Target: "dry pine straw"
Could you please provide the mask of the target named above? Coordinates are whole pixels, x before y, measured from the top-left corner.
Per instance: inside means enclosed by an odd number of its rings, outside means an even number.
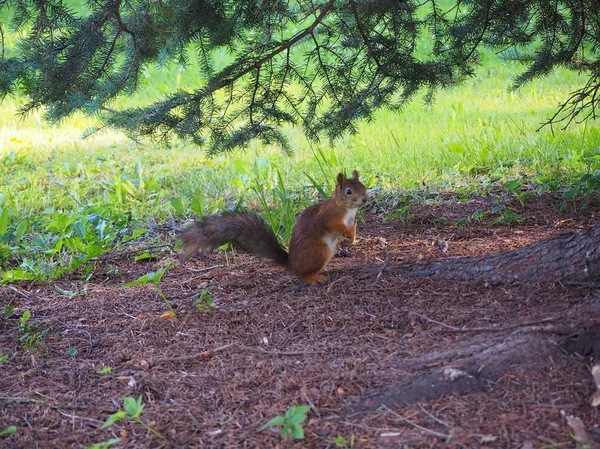
[[[507,336],[517,323],[559,317],[582,304],[598,300],[598,289],[549,284],[488,287],[482,282],[463,282],[411,277],[405,267],[453,256],[468,256],[521,247],[554,233],[579,229],[596,221],[595,211],[569,216],[557,214],[552,198],[531,199],[524,211],[525,224],[515,229],[472,224],[462,228],[431,224],[439,215],[455,221],[479,208],[492,210],[493,204],[465,204],[449,200],[438,206],[415,206],[413,223],[407,228],[392,220],[382,224],[382,213],[366,212],[366,223],[359,225],[360,243],[346,249],[352,256],[335,258],[330,265],[328,285],[299,288],[296,279],[245,254],[238,254],[236,264],[228,264],[222,252],[201,256],[182,267],[174,257],[175,267],[165,275],[160,287],[176,307],[177,319],[162,319],[166,305],[151,285],[119,290],[121,285],[159,267],[159,262],[132,264],[128,258],[107,261],[117,272],[108,277],[99,262],[94,278],[84,285],[75,274],[56,283],[61,289],[86,292],[73,298],[59,294],[52,284],[24,283],[2,287],[3,304],[15,306],[15,312],[0,323],[2,353],[18,355],[0,366],[0,430],[15,424],[19,432],[1,439],[4,448],[79,447],[121,436],[119,447],[221,448],[326,447],[340,434],[348,441],[353,437],[357,448],[439,447],[575,447],[564,414],[578,415],[589,429],[598,428],[600,415],[586,401],[595,390],[589,372],[589,359],[568,354],[548,360],[546,370],[516,375],[509,373],[482,391],[357,415],[342,415],[343,410],[363,397],[429,368],[408,366],[402,360],[456,348],[478,332],[452,332],[452,328],[506,328]],[[289,445],[281,441],[276,431],[257,431],[259,426],[294,405],[307,404],[313,406],[304,425],[306,440]],[[105,430],[98,427],[122,405],[123,397],[142,395],[146,405],[141,418],[168,439],[164,442],[136,423],[121,421]],[[24,352],[18,343],[18,318],[26,309],[32,312],[31,324],[49,331],[41,346]],[[197,310],[193,302],[201,290],[213,285],[214,315]],[[113,367],[113,374],[97,374],[105,365]],[[75,358],[66,355],[70,347],[79,350]]]

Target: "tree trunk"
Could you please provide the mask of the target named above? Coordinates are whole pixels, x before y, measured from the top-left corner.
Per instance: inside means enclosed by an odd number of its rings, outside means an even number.
[[[591,282],[600,282],[600,226],[596,226],[577,233],[561,234],[538,242],[518,250],[496,253],[473,258],[464,257],[443,260],[425,267],[413,270],[413,275],[424,276],[438,276],[465,280],[474,279],[482,279],[494,284],[514,281],[525,282],[545,282],[549,281],[570,283]]]

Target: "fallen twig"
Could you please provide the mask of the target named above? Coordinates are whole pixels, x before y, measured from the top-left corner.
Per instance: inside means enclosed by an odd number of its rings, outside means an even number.
[[[455,333],[472,332],[501,332],[543,324],[559,320],[559,317],[550,317],[543,319],[519,323],[514,325],[499,327],[488,327],[466,328],[457,328],[445,330],[443,332]]]
[[[383,264],[382,265],[376,277],[376,279],[379,279],[382,275],[389,265],[392,259],[392,253],[387,253]]]
[[[222,352],[236,345],[238,343],[232,343],[216,348],[212,349],[188,356],[180,357],[173,357],[158,359],[153,360],[148,363],[151,365],[157,365],[167,363],[174,363],[185,362],[195,360],[202,360],[207,359],[219,352]]]
[[[424,315],[410,311],[408,313],[428,321],[446,328],[443,332],[456,333],[483,332],[502,332],[542,324],[544,324],[558,320],[558,317],[550,317],[538,320],[519,323],[514,325],[498,327],[486,327],[462,328],[450,325],[430,318]]]
[[[100,425],[104,424],[104,421],[102,421],[95,419],[86,417],[78,416],[74,414],[69,414],[57,407],[54,407],[60,414],[74,420],[75,419],[79,419],[89,421],[93,423],[100,424]]]
[[[449,325],[439,321],[435,320],[432,319],[424,315],[414,312],[410,311],[412,312],[409,312],[409,315],[413,315],[426,320],[427,321],[441,326],[454,331],[461,331],[461,329],[457,327]]]
[[[271,351],[261,348],[255,347],[241,346],[241,350],[242,349],[252,352],[256,352],[267,355],[280,356],[294,356],[315,355],[320,355],[326,353],[323,351]]]
[[[12,290],[23,297],[28,299],[32,296],[30,294],[23,292],[20,290],[14,287],[9,285],[8,288]]]
[[[130,255],[145,251],[163,248],[165,247],[169,248],[174,252],[175,250],[171,244],[160,244],[158,245],[151,245],[143,247],[133,249],[129,249],[118,254],[104,254],[100,256],[90,259],[93,261],[108,261],[121,259],[126,257]]]
[[[384,406],[387,410],[403,422],[408,424],[421,431],[426,434],[434,436],[445,439],[447,441],[453,436],[445,434],[426,428],[417,424],[409,419],[402,416],[392,410],[388,407]]]

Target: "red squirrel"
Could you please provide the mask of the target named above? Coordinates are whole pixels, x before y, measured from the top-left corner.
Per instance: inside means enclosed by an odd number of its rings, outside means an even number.
[[[354,169],[352,178],[348,178],[342,173],[338,174],[335,192],[331,198],[321,203],[306,208],[299,217],[292,233],[288,254],[279,243],[271,227],[258,215],[249,211],[234,211],[204,217],[182,232],[181,237],[185,245],[181,260],[185,261],[199,250],[212,249],[229,242],[256,256],[270,260],[283,267],[303,281],[310,283],[324,283],[327,279],[322,270],[335,253],[338,241],[343,237],[349,237],[354,243],[356,236],[355,220],[357,208],[365,204],[368,198],[367,189],[358,179],[358,172]]]

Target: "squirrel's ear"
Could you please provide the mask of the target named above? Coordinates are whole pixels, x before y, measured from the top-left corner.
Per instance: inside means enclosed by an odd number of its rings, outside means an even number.
[[[356,170],[354,170],[352,174],[352,179],[359,181],[358,180],[358,176],[359,178],[358,171]]]
[[[343,173],[339,173],[337,177],[337,184],[341,184],[340,185],[346,181],[346,178],[344,174]]]

